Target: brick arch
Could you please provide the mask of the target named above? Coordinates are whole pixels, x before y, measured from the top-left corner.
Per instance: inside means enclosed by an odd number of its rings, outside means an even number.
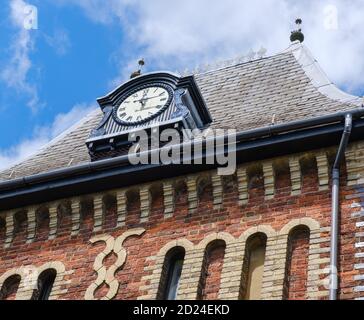
[[[15,300],[28,300],[31,298],[32,292],[27,292],[24,281],[25,277],[24,271],[23,268],[17,268],[6,271],[0,278],[0,290],[2,289],[5,284],[7,280],[13,277],[18,276],[20,277],[20,280],[15,298]]]
[[[219,299],[235,300],[239,299],[241,287],[241,282],[245,255],[246,241],[252,236],[256,234],[264,234],[267,238],[267,256],[268,254],[268,250],[272,250],[268,243],[276,243],[277,233],[270,225],[260,225],[262,226],[253,227],[243,232],[239,238],[234,241],[230,240],[225,253],[224,266],[222,274],[221,285],[219,295]],[[268,266],[269,263],[266,258],[266,263]]]
[[[168,282],[169,281],[171,266],[175,264],[176,260],[182,258],[182,254],[183,256],[183,263],[186,255],[186,250],[184,246],[178,246],[178,245],[171,248],[165,253],[158,287],[157,296],[157,300],[162,300],[166,298]],[[182,266],[182,270],[181,274],[183,271],[183,264]]]
[[[285,271],[284,286],[283,299],[288,300],[305,300],[307,293],[308,271],[308,262],[309,254],[308,256],[310,237],[310,228],[305,225],[301,224],[291,229],[287,239],[287,247]]]
[[[211,242],[218,240],[224,241],[227,246],[229,242],[230,243],[236,242],[234,241],[236,240],[231,234],[223,232],[222,232],[220,233],[214,233],[210,234],[203,239],[197,246],[196,244],[196,250],[204,251]]]
[[[320,237],[320,224],[314,219],[306,217],[307,218],[296,219],[289,222],[279,231],[277,233],[276,241],[270,241],[268,238],[267,252],[274,252],[276,255],[270,255],[266,261],[267,267],[265,267],[263,282],[267,284],[267,288],[263,290],[263,298],[268,299],[283,299],[284,295],[284,287],[286,271],[286,266],[288,245],[289,235],[291,231],[298,227],[303,226],[307,227],[310,231],[310,236],[308,270],[308,278],[310,281],[306,289],[312,293],[310,294],[315,294],[318,290],[319,281],[318,277],[315,273],[319,268],[319,266],[315,252],[318,248],[320,244],[313,244],[313,240]],[[274,282],[276,286],[268,286],[268,284]],[[274,273],[269,274],[270,270]]]
[[[205,240],[200,243],[201,247],[197,247],[200,256],[201,248],[203,251],[202,262],[200,272],[200,276],[198,282],[197,295],[197,299],[202,300],[208,300],[212,299],[216,300],[218,296],[219,292],[226,248],[230,240],[235,241],[235,238],[228,234],[215,234],[208,236]]]
[[[226,248],[230,245],[235,242],[235,238],[229,234],[221,232],[223,233],[213,233],[208,235],[187,254],[185,258],[185,265],[182,274],[180,286],[180,292],[177,299],[189,300],[193,300],[197,299],[198,295],[200,281],[204,258],[206,248],[212,242],[220,240],[225,242]]]
[[[239,242],[243,243],[245,247],[245,243],[248,239],[249,238],[255,234],[260,233],[262,233],[266,235],[268,239],[276,236],[278,234],[277,233],[271,226],[265,225],[258,225],[260,226],[253,227],[245,231],[239,238]]]
[[[174,240],[167,243],[162,247],[156,255],[147,259],[147,260],[155,262],[150,274],[147,277],[150,284],[143,287],[147,294],[138,298],[139,300],[146,299],[157,299],[159,295],[159,287],[166,255],[172,250],[179,247],[185,249],[185,260],[182,272],[181,279],[188,276],[188,272],[186,272],[185,268],[190,260],[193,256],[194,248],[194,244],[187,239],[183,238],[183,239]]]
[[[55,270],[56,272],[56,276],[51,293],[49,297],[49,300],[57,300],[58,297],[60,293],[62,293],[61,288],[60,290],[61,287],[64,283],[64,277],[66,274],[66,269],[63,263],[58,261],[54,261],[56,262],[50,262],[46,263],[40,267],[38,269],[39,276],[44,272],[48,271],[49,270]],[[71,283],[67,283],[68,285]]]
[[[0,300],[12,300],[16,299],[16,294],[18,293],[19,287],[21,280],[21,276],[17,274],[13,275],[12,275],[6,279],[0,288]]]
[[[266,233],[258,230],[255,231],[258,231],[250,235],[246,239],[245,244],[244,255],[244,259],[242,267],[240,287],[239,295],[239,299],[244,300],[250,300],[261,299],[263,286],[264,271],[266,264],[268,237],[269,232]]]
[[[319,222],[311,218],[300,218],[302,219],[297,219],[293,220],[288,223],[279,231],[279,235],[287,235],[291,232],[290,231],[297,227],[301,226],[305,226],[309,228],[311,232],[317,231],[320,230],[320,226]]]
[[[39,275],[43,272],[51,269],[55,270],[57,273],[56,277],[51,294],[49,300],[56,300],[61,293],[67,292],[67,289],[63,290],[60,289],[61,285],[66,284],[64,281],[64,276],[73,272],[67,272],[63,263],[58,261],[46,263],[39,267],[36,267],[32,265],[23,266],[9,270],[3,274],[0,278],[0,290],[8,278],[15,276],[20,276],[20,281],[16,295],[15,300],[29,300],[32,298],[34,291],[37,287],[37,283]]]
[[[186,251],[193,250],[194,246],[194,244],[188,240],[186,239],[177,239],[179,240],[174,240],[169,242],[163,246],[160,250],[157,255],[159,257],[163,256],[164,257],[172,248],[177,247],[183,247]]]

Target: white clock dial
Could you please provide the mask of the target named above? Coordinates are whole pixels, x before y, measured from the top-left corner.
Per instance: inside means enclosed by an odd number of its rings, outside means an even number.
[[[123,122],[130,123],[143,121],[154,116],[162,110],[163,110],[169,100],[169,92],[165,88],[154,86],[156,87],[151,86],[140,90],[131,95],[123,101],[120,105],[117,110],[116,115],[119,120]]]

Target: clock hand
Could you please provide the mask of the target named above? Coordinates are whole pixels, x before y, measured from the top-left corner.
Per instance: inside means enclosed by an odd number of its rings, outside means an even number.
[[[134,103],[139,102],[146,101],[152,99],[158,98],[162,96],[153,96],[155,97],[143,98],[141,100],[137,100],[133,101]]]
[[[155,109],[157,107],[150,107],[148,108],[143,108],[139,110],[135,110],[135,112],[137,112],[149,110]]]

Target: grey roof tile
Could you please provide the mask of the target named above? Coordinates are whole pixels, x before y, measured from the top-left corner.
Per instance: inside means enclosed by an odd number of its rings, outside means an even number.
[[[232,66],[213,71],[195,75],[196,80],[206,101],[208,107],[214,120],[212,126],[214,128],[234,128],[241,131],[270,125],[274,114],[277,123],[282,123],[314,117],[355,108],[357,104],[353,105],[329,98],[320,92],[315,86],[295,56],[293,51],[289,51],[277,55],[259,60]],[[91,130],[95,127],[102,117],[101,111],[95,111],[78,125],[31,157],[0,173],[0,180],[7,180],[54,170],[60,168],[86,163],[90,161],[85,142]]]

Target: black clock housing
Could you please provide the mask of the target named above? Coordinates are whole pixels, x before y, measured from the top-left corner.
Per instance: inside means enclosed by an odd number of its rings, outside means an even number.
[[[128,140],[129,135],[138,131],[143,130],[150,132],[151,128],[158,126],[162,130],[168,128],[172,128],[180,130],[187,129],[204,129],[213,121],[201,93],[193,76],[181,77],[175,74],[167,72],[156,72],[143,75],[132,79],[123,84],[107,95],[97,100],[103,113],[103,117],[100,122],[91,132],[89,137],[86,142],[92,161],[113,157],[125,154],[129,148],[131,144]],[[132,94],[138,91],[151,86],[164,88],[168,92],[169,96],[166,104],[157,112],[149,117],[141,121],[131,122],[121,121],[117,116],[117,111],[122,102]]]

